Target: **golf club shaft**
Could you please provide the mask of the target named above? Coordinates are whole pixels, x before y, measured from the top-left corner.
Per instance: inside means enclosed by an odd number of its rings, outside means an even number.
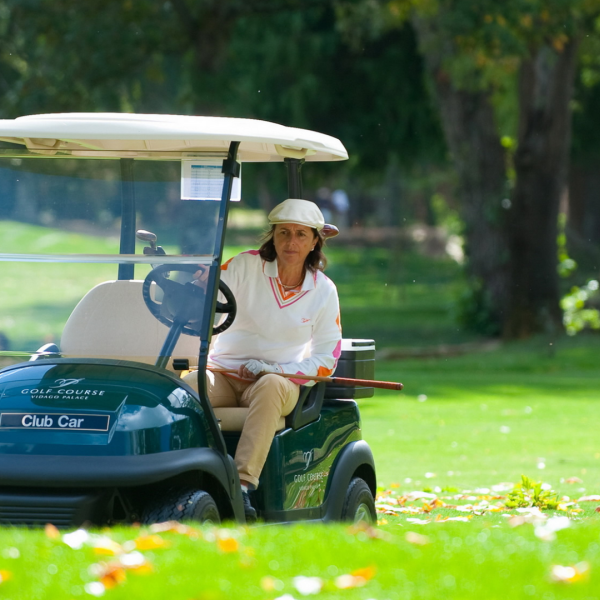
[[[307,380],[319,382],[326,382],[345,386],[356,387],[361,386],[382,389],[396,390],[399,391],[403,389],[403,383],[360,379],[336,377],[312,376],[302,374],[276,373],[276,374],[286,378],[292,378],[302,380]],[[238,370],[209,367],[207,367],[210,371],[224,373],[237,374]]]

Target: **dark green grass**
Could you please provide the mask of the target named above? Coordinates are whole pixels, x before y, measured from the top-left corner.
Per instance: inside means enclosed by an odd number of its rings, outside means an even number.
[[[399,253],[389,249],[351,248],[336,249],[332,241],[332,248],[328,249],[329,266],[326,273],[337,285],[342,311],[342,324],[345,338],[375,338],[378,348],[391,347],[421,346],[470,342],[480,338],[456,322],[457,304],[465,288],[460,266],[450,259],[431,259],[414,252]]]
[[[329,266],[326,272],[335,282],[339,290],[344,337],[376,339],[378,348],[435,345],[471,341],[480,339],[455,322],[456,305],[464,287],[459,265],[450,260],[432,260],[412,252],[399,253],[390,249],[358,248],[336,248],[333,243],[328,250]],[[0,330],[9,337],[12,349],[25,350],[37,349],[43,343],[60,340],[60,334],[71,311],[84,294],[96,284],[117,277],[117,265],[25,263],[0,262],[0,276],[4,284],[0,287]],[[0,221],[0,252],[41,253],[87,253],[91,254],[116,253],[119,241],[8,221]],[[245,246],[228,246],[225,251],[225,260],[249,247]],[[135,276],[142,279],[149,269],[138,265]]]

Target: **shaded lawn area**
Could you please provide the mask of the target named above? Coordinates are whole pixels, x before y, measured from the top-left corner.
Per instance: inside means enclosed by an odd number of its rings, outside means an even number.
[[[327,252],[329,263],[326,273],[335,283],[339,293],[344,337],[376,339],[378,348],[421,346],[470,342],[481,338],[457,322],[458,307],[465,288],[461,266],[450,259],[434,259],[423,256],[413,251],[400,251],[383,248],[336,248],[334,240]]]
[[[327,274],[338,286],[342,311],[342,323],[345,337],[377,339],[378,348],[416,346],[469,342],[480,338],[456,323],[457,303],[464,289],[461,267],[449,259],[430,259],[412,251],[398,252],[390,249],[337,247],[333,241],[327,252],[329,263]],[[0,331],[7,335],[14,350],[34,350],[48,341],[59,341],[64,324],[73,308],[85,293],[100,282],[117,278],[117,265],[22,263],[1,262],[0,269],[3,284],[0,288]],[[93,236],[9,221],[0,221],[0,252],[45,253],[116,253],[119,240]],[[257,231],[257,243],[246,246],[226,246],[224,253],[225,260],[245,250],[259,247]],[[143,280],[149,267],[136,266],[136,277]],[[164,246],[167,252],[175,252],[177,248]],[[137,252],[142,253],[143,243],[138,243]]]

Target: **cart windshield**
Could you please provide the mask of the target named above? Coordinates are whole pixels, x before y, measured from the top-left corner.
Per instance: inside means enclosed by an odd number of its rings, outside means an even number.
[[[68,356],[95,357],[141,360],[153,364],[168,331],[148,310],[142,295],[142,282],[154,267],[165,263],[183,266],[189,272],[170,275],[182,283],[192,278],[193,265],[217,266],[222,233],[220,168],[215,167],[220,158],[214,157],[211,169],[203,168],[201,177],[194,180],[193,161],[120,158],[81,158],[29,155],[0,149],[0,350],[34,352],[45,344],[54,343]],[[199,338],[183,335],[177,357],[198,356]],[[136,238],[136,229],[156,234],[157,242]],[[160,303],[161,291],[152,283],[148,288],[152,299]],[[196,304],[199,320],[206,312],[201,302]],[[209,331],[207,322],[195,325],[198,331]],[[157,255],[161,247],[167,256]],[[205,298],[213,299],[209,288]]]

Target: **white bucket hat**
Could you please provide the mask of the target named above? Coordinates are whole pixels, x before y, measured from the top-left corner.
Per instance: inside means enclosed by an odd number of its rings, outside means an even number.
[[[315,229],[320,233],[322,237],[333,237],[339,233],[336,227],[325,223],[322,212],[316,204],[310,201],[299,199],[288,199],[278,205],[269,213],[268,218],[269,224],[273,225],[285,223],[292,223],[307,226]]]

